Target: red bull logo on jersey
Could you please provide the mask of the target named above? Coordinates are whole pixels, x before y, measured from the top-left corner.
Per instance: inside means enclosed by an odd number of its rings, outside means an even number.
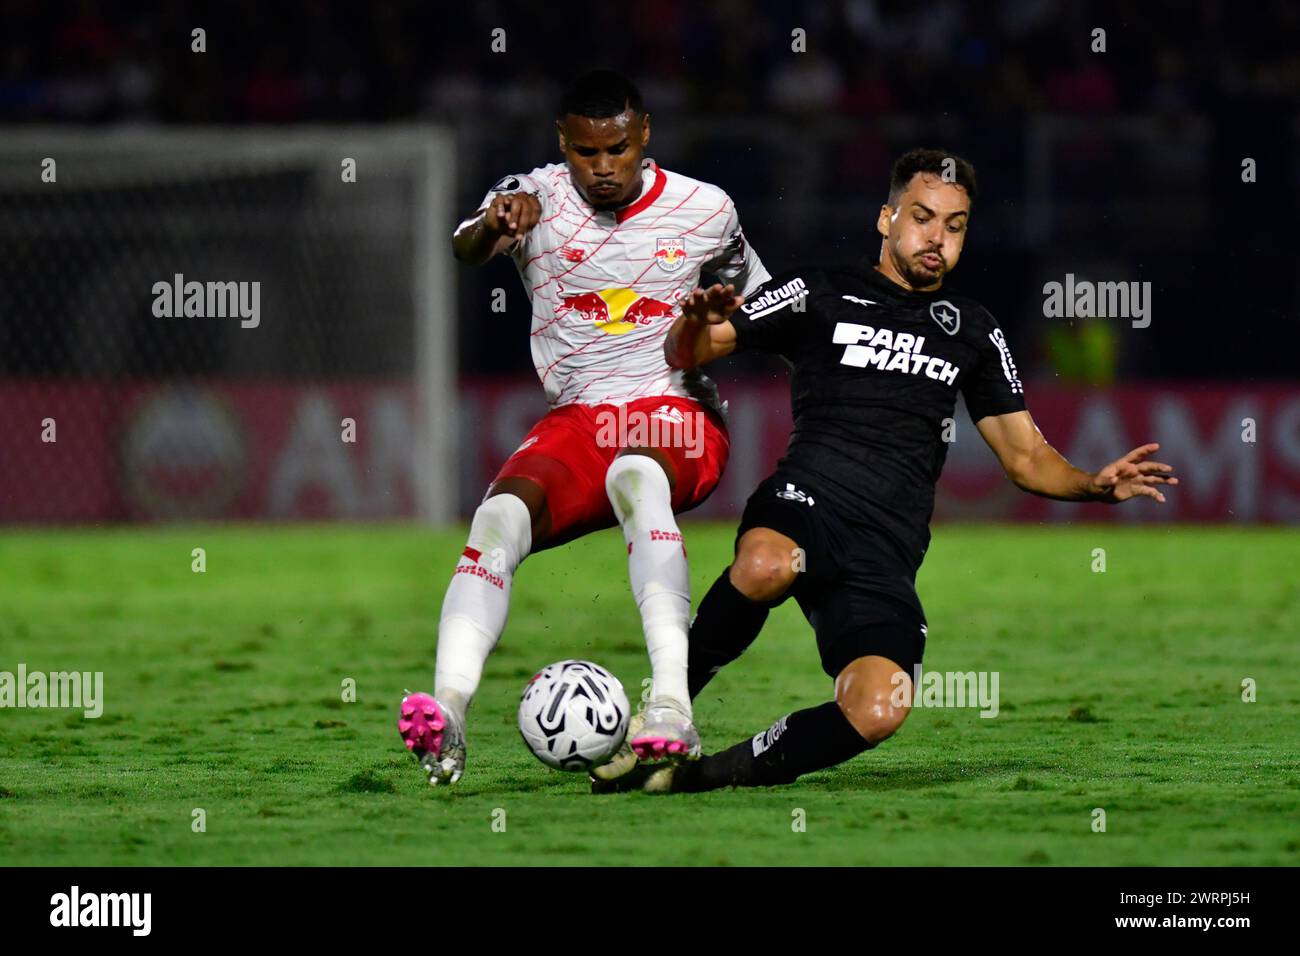
[[[684,237],[660,237],[656,239],[656,250],[654,254],[658,267],[667,272],[674,272],[684,264],[687,258]]]
[[[621,288],[561,295],[557,316],[562,319],[573,317],[594,324],[600,331],[614,335],[624,334],[638,328],[649,326],[662,319],[671,319],[674,313],[673,305],[641,294],[632,289]]]

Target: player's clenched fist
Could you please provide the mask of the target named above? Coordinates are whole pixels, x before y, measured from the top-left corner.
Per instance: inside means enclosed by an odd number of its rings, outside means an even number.
[[[681,301],[681,310],[684,315],[699,322],[714,325],[727,321],[743,302],[745,297],[736,295],[734,285],[729,284],[725,286],[715,284],[707,289],[696,288]]]
[[[517,192],[496,196],[487,208],[484,219],[486,227],[495,234],[515,238],[522,237],[537,224],[541,216],[541,204],[536,196],[523,192]]]

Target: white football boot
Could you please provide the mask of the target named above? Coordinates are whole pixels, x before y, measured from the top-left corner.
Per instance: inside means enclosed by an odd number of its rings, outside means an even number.
[[[646,707],[644,724],[636,734],[629,733],[629,743],[638,760],[645,762],[668,760],[677,761],[697,759],[701,753],[701,740],[687,708],[675,699],[661,696],[650,702]]]
[[[462,720],[428,693],[409,693],[402,701],[399,712],[398,728],[406,747],[416,758],[431,786],[455,784],[461,777],[465,768],[466,750]]]

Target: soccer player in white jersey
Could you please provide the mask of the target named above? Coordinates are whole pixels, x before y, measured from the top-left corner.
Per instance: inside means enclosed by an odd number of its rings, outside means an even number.
[[[565,162],[502,178],[452,236],[456,258],[477,265],[502,252],[513,257],[532,305],[531,352],[551,408],[501,468],[478,509],[441,608],[433,695],[413,693],[401,702],[398,730],[433,785],[457,782],[465,766],[465,718],[486,662],[506,625],[512,576],[527,555],[618,524],[627,543],[630,585],[641,616],[655,689],[643,715],[634,716],[624,748],[597,776],[620,774],[637,761],[694,759],[701,752],[686,681],[690,599],[686,551],[674,515],[700,505],[717,486],[730,446],[713,385],[697,373],[674,370],[665,363],[663,340],[679,313],[678,302],[708,272],[746,294],[770,277],[744,238],[733,202],[720,188],[664,170],[643,155],[651,127],[636,87],[615,72],[585,74],[565,92],[556,126]]]

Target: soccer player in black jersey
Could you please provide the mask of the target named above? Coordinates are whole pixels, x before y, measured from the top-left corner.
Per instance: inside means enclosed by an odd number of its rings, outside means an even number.
[[[1046,442],[1031,418],[1007,343],[993,316],[977,302],[942,290],[944,276],[958,263],[977,190],[971,164],[940,150],[913,150],[897,160],[876,227],[882,238],[878,260],[854,267],[797,269],[771,279],[745,300],[729,285],[691,292],[664,345],[669,365],[688,369],[745,349],[783,355],[792,365],[793,433],[777,469],[749,498],[738,530],[734,560],[703,598],[690,631],[689,691],[693,699],[720,668],[737,658],[757,636],[770,609],[793,595],[815,631],[823,668],[834,681],[834,700],[784,716],[766,730],[719,753],[676,767],[642,769],[622,785],[674,791],[781,784],[847,760],[891,737],[909,713],[914,669],[923,657],[927,624],[913,582],[927,548],[935,487],[948,450],[942,432],[961,391],[973,422],[1013,482],[1024,491],[1058,500],[1120,502],[1143,496],[1164,502],[1160,486],[1177,484],[1171,466],[1147,459],[1159,446],[1146,443],[1092,474],[1074,467]]]

